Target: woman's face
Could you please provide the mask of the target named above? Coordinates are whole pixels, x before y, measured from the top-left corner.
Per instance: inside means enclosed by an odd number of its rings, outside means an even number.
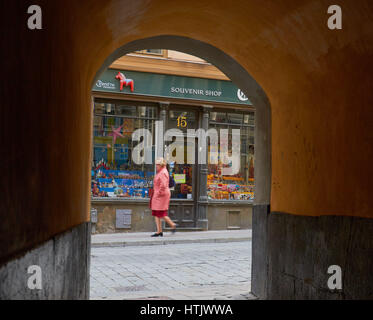
[[[156,171],[159,172],[157,171],[161,170],[162,166],[160,164],[156,164]]]

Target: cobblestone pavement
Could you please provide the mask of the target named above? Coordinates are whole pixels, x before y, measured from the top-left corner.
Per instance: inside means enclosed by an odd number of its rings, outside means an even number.
[[[250,299],[255,298],[249,294],[251,277],[251,240],[242,242],[220,243],[207,243],[179,244],[156,246],[128,247],[91,248],[91,299],[141,299],[156,300],[181,299],[185,300],[196,299],[212,300],[217,299]]]

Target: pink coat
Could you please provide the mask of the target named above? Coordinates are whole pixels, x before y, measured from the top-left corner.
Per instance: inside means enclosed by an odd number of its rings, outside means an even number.
[[[169,206],[170,198],[171,195],[169,187],[169,174],[165,166],[155,175],[153,182],[153,194],[151,200],[151,209],[154,210],[168,210]]]

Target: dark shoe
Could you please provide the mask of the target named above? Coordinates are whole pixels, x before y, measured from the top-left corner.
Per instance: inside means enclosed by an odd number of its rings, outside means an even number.
[[[150,236],[152,237],[156,237],[160,236],[163,237],[163,232],[159,232],[161,233],[155,233],[152,235]]]
[[[176,231],[176,225],[175,223],[175,227],[171,229],[171,233],[174,234]]]

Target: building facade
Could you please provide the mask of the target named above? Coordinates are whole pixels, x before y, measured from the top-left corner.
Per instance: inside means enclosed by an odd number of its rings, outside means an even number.
[[[94,105],[93,143],[92,158],[91,214],[94,233],[154,231],[155,226],[149,205],[149,192],[155,172],[154,159],[163,155],[168,161],[170,174],[174,177],[175,185],[171,190],[169,216],[178,226],[178,230],[212,230],[250,228],[254,195],[254,129],[255,109],[251,102],[228,78],[212,65],[198,58],[174,51],[158,50],[149,50],[126,55],[113,63],[109,69],[102,73],[92,89]],[[234,161],[240,164],[234,171]],[[207,148],[202,147],[202,141],[206,141]]]

